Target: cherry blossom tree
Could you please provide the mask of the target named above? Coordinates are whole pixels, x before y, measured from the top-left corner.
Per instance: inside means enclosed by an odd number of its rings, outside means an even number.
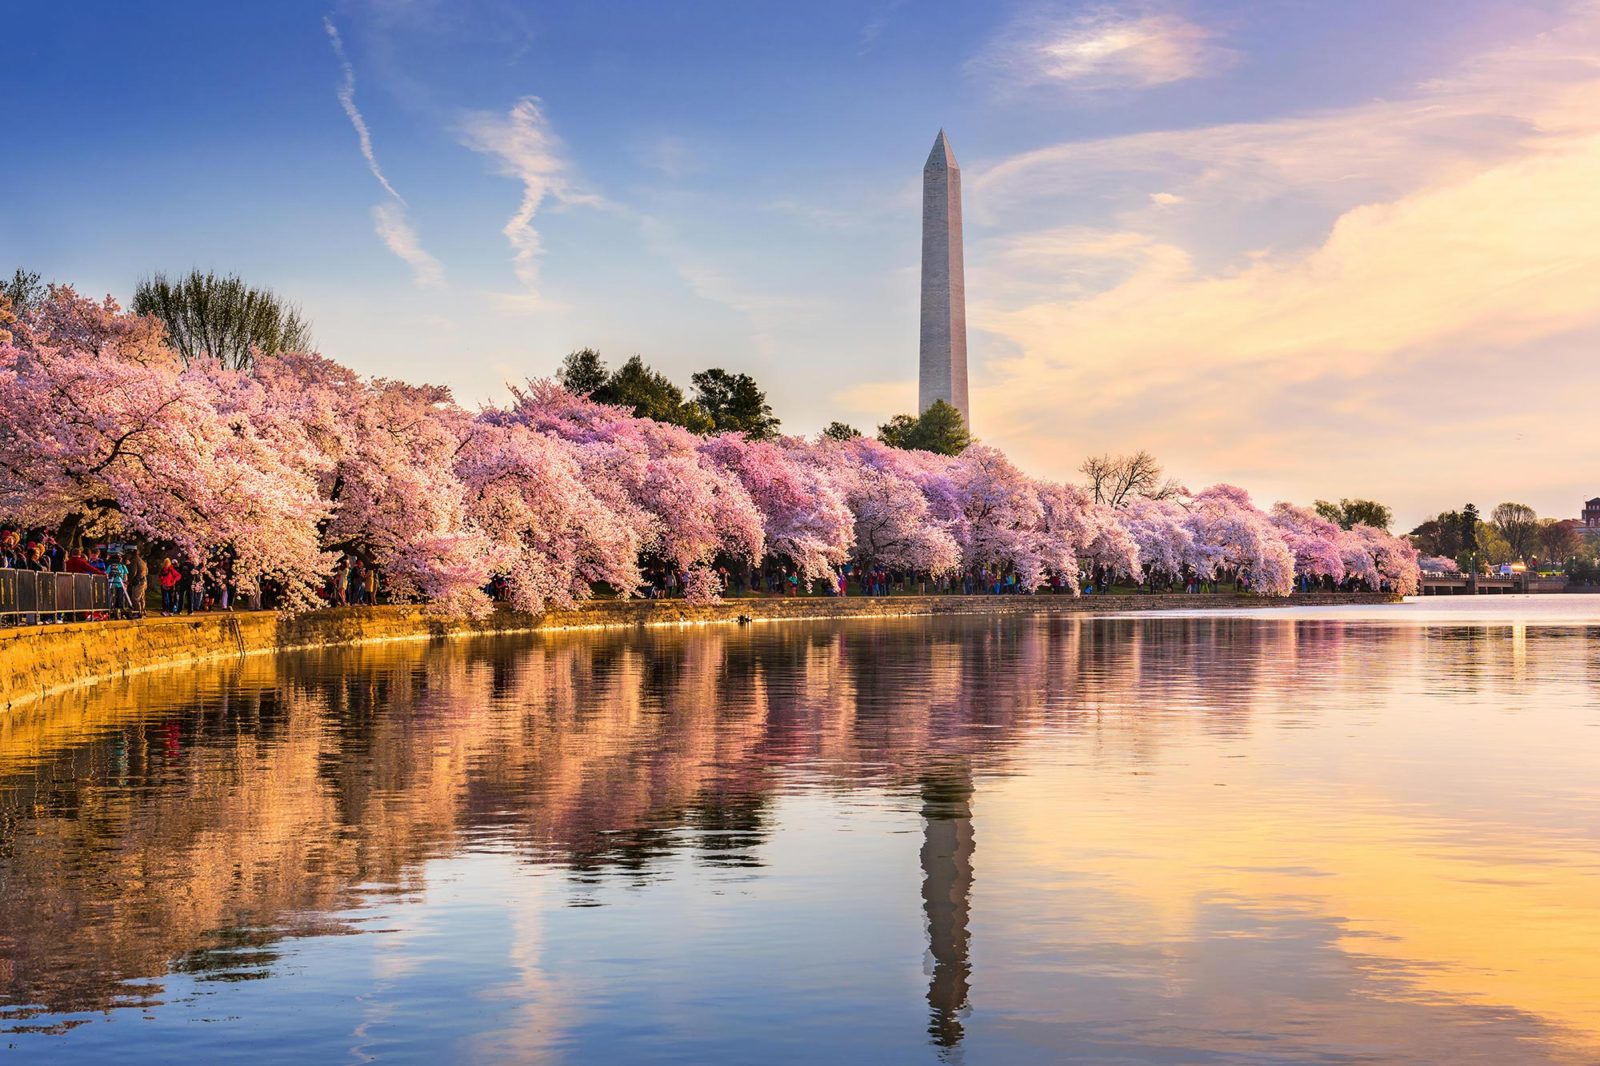
[[[942,574],[959,568],[962,551],[946,522],[936,519],[922,490],[899,469],[897,459],[911,453],[898,452],[874,440],[859,437],[842,440],[823,440],[812,447],[812,460],[823,465],[853,515],[853,559],[861,565]]]
[[[796,438],[785,441],[752,440],[734,432],[714,436],[701,443],[701,453],[738,478],[762,516],[766,551],[790,560],[805,580],[828,579],[847,561],[854,539],[854,519],[844,496],[824,466],[814,461],[809,448]]]
[[[330,512],[318,528],[323,545],[330,551],[355,554],[382,571],[391,599],[428,600],[451,613],[482,614],[490,605],[482,590],[490,576],[487,539],[467,520],[467,490],[454,466],[470,418],[453,403],[446,389],[382,380],[366,381],[317,354],[294,353],[258,359],[253,376],[234,375],[235,381],[258,381],[264,394],[252,413],[258,426],[294,464],[315,477]]]
[[[1046,577],[1047,560],[1052,554],[1045,547],[1042,533],[1046,516],[1034,483],[1018,470],[996,449],[982,445],[972,445],[950,463],[942,482],[928,481],[942,489],[947,483],[952,491],[958,519],[954,531],[962,548],[962,563],[968,569],[991,568],[1015,571],[1020,585],[1030,591],[1038,587]]]
[[[1380,586],[1382,578],[1366,539],[1353,529],[1342,530],[1338,541],[1339,551],[1347,578],[1375,590]]]
[[[641,512],[631,509],[619,513],[585,481],[577,446],[514,421],[480,418],[471,426],[455,465],[467,494],[466,508],[474,529],[486,541],[490,567],[505,578],[513,607],[538,613],[551,603],[565,607],[590,596],[594,585],[603,583],[622,596],[634,595],[644,581],[638,563],[651,528]]]
[[[1075,591],[1080,569],[1160,578],[1246,576],[1258,594],[1287,595],[1296,574],[1415,592],[1419,559],[1409,542],[1367,525],[1341,528],[1304,508],[1281,503],[1264,515],[1240,488],[1124,494],[1119,507],[1096,502],[1087,489],[1030,478],[994,448],[974,444],[955,456],[897,448],[849,434],[756,440],[730,433],[702,436],[536,381],[514,391],[511,405],[466,412],[442,388],[365,378],[315,353],[285,352],[259,358],[249,373],[201,357],[186,362],[167,346],[159,323],[56,286],[41,300],[8,315],[0,341],[0,517],[73,535],[135,536],[171,546],[206,568],[228,559],[241,592],[270,578],[291,608],[313,605],[338,553],[354,553],[382,571],[391,595],[464,615],[488,611],[487,583],[498,576],[516,607],[530,611],[575,603],[601,587],[629,597],[667,568],[694,601],[709,602],[721,595],[717,564],[782,557],[807,579],[829,578],[846,562],[933,575],[964,569],[1012,573],[1026,591],[1054,576]]]
[[[1198,557],[1193,532],[1189,529],[1189,512],[1174,498],[1131,497],[1116,512],[1116,519],[1135,544],[1142,569],[1152,580],[1159,578],[1174,580],[1182,579],[1189,570],[1197,568]]]
[[[1088,489],[1072,484],[1043,484],[1038,487],[1039,498],[1044,510],[1043,534],[1063,542],[1054,550],[1063,552],[1060,563],[1052,562],[1050,567],[1075,589],[1077,584],[1076,560],[1115,576],[1133,576],[1141,573],[1143,551],[1123,510],[1095,502]]]
[[[763,556],[765,543],[762,515],[737,476],[700,451],[700,439],[684,428],[635,417],[623,408],[607,406],[569,393],[550,382],[535,382],[513,392],[514,403],[508,410],[486,412],[481,417],[492,422],[519,424],[573,443],[584,483],[616,512],[644,528],[643,552],[688,575],[700,568],[709,568],[719,553],[755,563]],[[710,586],[698,580],[693,588],[699,594]]]
[[[1327,577],[1336,585],[1345,579],[1346,569],[1341,550],[1344,533],[1337,524],[1322,517],[1310,509],[1283,502],[1275,503],[1270,518],[1294,556],[1297,574],[1316,579]]]
[[[1393,536],[1386,531],[1359,523],[1348,532],[1359,539],[1373,561],[1374,567],[1382,581],[1387,582],[1389,589],[1402,595],[1416,595],[1420,590],[1420,573],[1417,550],[1405,538]],[[1379,584],[1373,583],[1372,587],[1377,588]]]
[[[1194,498],[1189,509],[1188,528],[1194,539],[1197,574],[1215,580],[1224,570],[1236,575],[1248,574],[1251,590],[1260,595],[1285,596],[1293,591],[1294,557],[1280,533],[1252,503],[1246,490],[1224,484],[1205,489]]]
[[[316,526],[327,514],[313,479],[288,464],[273,443],[257,433],[234,382],[214,364],[202,361],[187,368],[155,340],[150,325],[123,315],[112,300],[97,304],[57,286],[42,305],[19,320],[12,342],[0,348],[0,512],[30,524],[57,526],[67,535],[135,535],[170,544],[206,567],[224,550],[232,554],[234,578],[241,593],[253,593],[264,576],[278,581],[290,606],[309,605],[326,560],[317,543]]]

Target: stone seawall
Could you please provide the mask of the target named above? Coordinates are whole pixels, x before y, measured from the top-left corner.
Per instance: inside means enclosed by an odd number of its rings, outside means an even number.
[[[839,618],[885,618],[958,614],[1113,613],[1144,610],[1245,608],[1389,603],[1397,597],[1378,594],[1320,594],[1278,599],[1218,594],[1072,597],[1060,596],[918,596],[829,598],[809,597],[732,600],[716,605],[694,605],[679,601],[598,601],[537,616],[500,611],[481,621],[444,617],[410,607],[344,608],[283,617],[273,612],[248,612],[0,629],[0,708],[12,707],[79,685],[165,667],[286,650],[398,640],[420,640],[541,630],[676,625]]]

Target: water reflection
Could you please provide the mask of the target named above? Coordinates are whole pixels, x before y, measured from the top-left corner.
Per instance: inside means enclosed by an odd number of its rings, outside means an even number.
[[[930,1012],[929,1034],[936,1045],[947,1048],[960,1044],[964,1031],[960,1020],[966,1009],[970,974],[968,933],[974,840],[970,800],[974,789],[970,776],[964,769],[951,769],[926,778],[921,787],[924,836],[921,852],[924,909],[927,919],[932,971],[927,995]]]
[[[149,1016],[161,1034],[122,1030],[119,1040],[185,1048],[163,1021],[284,1009],[301,987],[366,1002],[361,1019],[318,1003],[296,1022],[329,1053],[386,1056],[380,1033],[398,1031],[445,1054],[510,1059],[705,1057],[760,1043],[775,1061],[986,1051],[993,1058],[1310,1061],[1587,1058],[1600,1047],[1594,958],[1600,949],[1600,809],[1592,776],[1598,629],[1588,625],[1400,625],[1215,617],[1113,619],[972,619],[587,634],[351,649],[227,664],[101,686],[0,720],[0,1011],[14,1037],[90,1054],[120,1018]],[[440,998],[497,1004],[494,1024],[460,1019]],[[901,974],[919,939],[925,955],[913,996]]]

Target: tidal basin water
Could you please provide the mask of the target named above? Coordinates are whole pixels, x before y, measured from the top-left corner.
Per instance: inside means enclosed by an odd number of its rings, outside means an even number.
[[[149,674],[0,717],[0,1042],[17,1058],[126,1062],[707,1062],[1524,1063],[1600,1061],[1600,596],[1426,601],[1387,608],[1127,617],[985,617],[557,634],[308,653]]]

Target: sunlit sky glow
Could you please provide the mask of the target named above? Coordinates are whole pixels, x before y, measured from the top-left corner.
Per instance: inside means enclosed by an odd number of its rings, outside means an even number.
[[[1600,6],[1590,2],[1055,4],[810,3],[802,5],[540,4],[493,0],[371,0],[351,3],[29,5],[7,16],[10,165],[1,181],[0,267],[19,265],[125,299],[140,274],[200,267],[237,272],[301,302],[324,352],[367,373],[449,384],[466,404],[503,399],[505,381],[549,374],[566,350],[592,344],[617,362],[636,351],[680,381],[711,364],[755,374],[790,432],[813,432],[835,417],[867,427],[915,404],[920,164],[943,125],[964,168],[974,431],[1038,474],[1069,477],[1084,453],[1149,447],[1192,487],[1228,479],[1269,500],[1367,494],[1393,504],[1405,526],[1438,509],[1514,498],[1564,517],[1600,490],[1600,443],[1590,411],[1600,372]]]

